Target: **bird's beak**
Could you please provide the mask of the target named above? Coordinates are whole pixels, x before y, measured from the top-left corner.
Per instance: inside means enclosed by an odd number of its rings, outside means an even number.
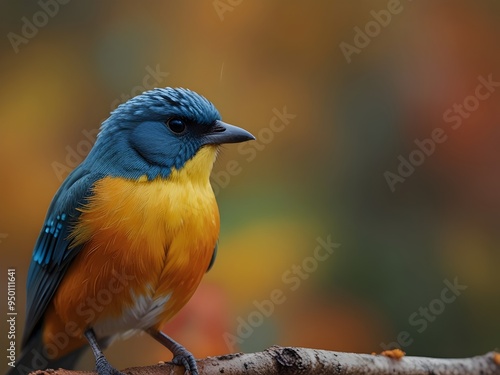
[[[250,140],[255,140],[255,138],[252,134],[247,131],[243,129],[223,122],[219,120],[217,120],[215,125],[209,133],[205,135],[203,144],[216,144],[214,145],[229,143],[235,143],[244,142]]]

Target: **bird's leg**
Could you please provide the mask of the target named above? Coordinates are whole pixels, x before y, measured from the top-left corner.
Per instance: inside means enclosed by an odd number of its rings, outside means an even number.
[[[183,365],[187,372],[193,375],[199,375],[198,370],[194,356],[185,348],[181,345],[172,339],[163,332],[153,328],[149,328],[146,332],[150,335],[173,353],[174,357],[172,362],[177,365]]]
[[[99,346],[98,342],[93,329],[88,329],[84,334],[89,343],[95,357],[96,363],[96,370],[99,375],[124,375],[124,374],[112,367],[105,357],[102,351]]]

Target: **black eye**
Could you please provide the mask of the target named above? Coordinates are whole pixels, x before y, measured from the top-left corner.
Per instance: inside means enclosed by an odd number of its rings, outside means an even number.
[[[173,133],[178,134],[182,133],[184,132],[186,128],[186,124],[185,123],[182,119],[176,118],[169,118],[171,119],[167,120],[166,124]]]

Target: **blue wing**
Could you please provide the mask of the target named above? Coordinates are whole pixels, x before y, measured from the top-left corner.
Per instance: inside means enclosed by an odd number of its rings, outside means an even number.
[[[210,270],[215,262],[216,257],[218,249],[218,242],[217,242],[213,251],[213,253],[210,262],[206,271],[206,272],[210,271]]]
[[[66,179],[56,194],[49,208],[44,225],[35,245],[28,273],[27,293],[26,323],[22,343],[23,348],[27,343],[39,324],[58,286],[72,261],[79,252],[81,247],[70,247],[70,241],[68,237],[74,223],[78,218],[80,213],[77,208],[82,206],[90,195],[92,186],[100,177],[79,166]]]

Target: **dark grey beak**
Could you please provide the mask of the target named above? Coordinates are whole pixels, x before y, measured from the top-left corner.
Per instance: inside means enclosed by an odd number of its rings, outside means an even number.
[[[238,143],[247,141],[251,140],[255,140],[255,138],[252,134],[247,131],[243,129],[223,122],[219,120],[217,120],[214,126],[209,133],[205,135],[203,144],[213,144]]]

